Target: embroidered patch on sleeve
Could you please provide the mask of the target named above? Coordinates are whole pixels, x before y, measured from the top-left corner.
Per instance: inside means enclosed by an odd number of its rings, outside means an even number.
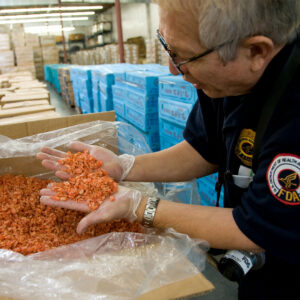
[[[281,202],[288,205],[300,205],[300,157],[292,154],[279,154],[274,158],[269,167],[267,173],[267,180],[269,188],[273,196]]]

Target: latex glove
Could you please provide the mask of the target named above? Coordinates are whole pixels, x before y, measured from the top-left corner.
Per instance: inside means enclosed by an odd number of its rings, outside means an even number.
[[[69,148],[77,152],[82,152],[86,150],[94,157],[99,160],[103,161],[103,169],[107,171],[109,175],[117,181],[121,181],[125,179],[129,173],[134,163],[135,157],[131,155],[126,154],[119,156],[115,154],[111,151],[102,147],[91,145],[76,141],[69,144]],[[69,174],[62,172],[63,166],[58,163],[58,160],[65,158],[67,155],[67,153],[62,151],[47,147],[43,147],[37,155],[38,159],[42,160],[42,165],[46,168],[55,171],[56,176],[62,179],[69,179]]]
[[[82,219],[79,223],[77,227],[77,234],[83,234],[87,230],[89,226],[100,223],[105,222],[111,221],[117,219],[126,219],[131,222],[137,219],[136,211],[139,205],[142,198],[141,192],[136,190],[131,189],[118,185],[118,191],[113,195],[115,199],[112,203],[108,198],[105,202],[104,201],[101,205],[97,210],[91,212],[88,206],[84,203],[79,203],[72,200],[62,201],[57,201],[50,198],[51,195],[55,196],[55,192],[51,191],[49,186],[45,189],[41,189],[41,196],[40,201],[42,204],[70,209],[85,212],[90,212],[89,214]]]

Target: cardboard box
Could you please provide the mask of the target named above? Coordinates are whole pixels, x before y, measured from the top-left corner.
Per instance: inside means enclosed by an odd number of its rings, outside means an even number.
[[[1,105],[1,109],[4,110],[16,108],[28,107],[44,105],[48,105],[49,104],[48,100],[31,100],[29,101],[24,101],[9,103],[0,103]]]
[[[45,93],[36,93],[28,94],[14,93],[10,95],[7,95],[1,99],[1,104],[8,103],[19,102],[35,100],[49,100],[49,94]]]
[[[13,67],[14,65],[14,52],[10,50],[6,50],[4,51],[0,51],[0,62],[1,68],[6,67]]]
[[[40,112],[31,114],[22,115],[13,117],[3,118],[0,119],[0,127],[1,125],[5,125],[12,124],[21,123],[38,120],[46,120],[60,117],[60,116],[57,112],[53,111],[48,111],[44,112]]]
[[[38,112],[53,111],[55,111],[55,107],[54,107],[50,105],[40,105],[42,106],[33,107],[17,108],[5,110],[0,110],[0,122],[2,118],[14,117],[15,116],[30,114]]]
[[[19,138],[34,135],[39,133],[46,132],[78,124],[95,121],[96,120],[113,121],[115,120],[115,116],[114,112],[105,112],[103,113],[98,113],[57,118],[53,119],[6,125],[0,125],[0,134],[13,138]],[[155,299],[157,300],[180,299],[185,299],[206,293],[214,289],[213,285],[200,273],[198,274],[186,279],[169,284],[144,294],[136,299],[141,300],[151,300]],[[37,167],[41,168],[39,161],[34,165],[32,160],[28,160],[28,158],[20,157],[16,157],[12,159],[1,159],[1,165],[4,171],[9,166],[13,166],[14,170],[20,170],[20,174],[29,175],[33,168]],[[132,255],[144,255],[139,251],[130,251]],[[9,300],[10,298],[0,296],[0,300]],[[186,264],[190,264],[193,267],[190,261],[186,260]],[[141,276],[140,272],[139,274],[134,274],[131,276]],[[28,163],[32,166],[28,168]],[[101,293],[101,288],[98,292]]]
[[[56,130],[58,129],[76,125],[78,124],[90,122],[98,120],[109,121],[115,121],[115,116],[114,112],[105,112],[101,113],[97,113],[81,115],[76,115],[65,117],[59,117],[52,120],[48,120],[44,121],[44,120],[22,123],[23,124],[0,125],[0,135],[4,135],[8,137],[13,139],[20,138],[33,135],[44,132]]]
[[[3,50],[10,50],[11,46],[10,48],[10,38],[9,34],[5,33],[0,33],[0,48],[1,52]]]

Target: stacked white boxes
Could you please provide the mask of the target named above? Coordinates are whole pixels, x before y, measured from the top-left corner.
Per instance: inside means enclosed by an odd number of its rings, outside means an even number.
[[[14,68],[14,54],[12,50],[11,51],[10,37],[8,33],[1,33],[0,36],[0,69],[1,73],[6,73],[12,71]]]

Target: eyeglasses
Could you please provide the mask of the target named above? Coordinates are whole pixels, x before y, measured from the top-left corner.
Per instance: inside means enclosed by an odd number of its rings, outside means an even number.
[[[212,49],[207,50],[204,52],[198,55],[192,57],[179,63],[176,63],[175,60],[175,55],[169,47],[168,45],[161,34],[160,33],[158,29],[157,32],[156,30],[158,40],[159,40],[163,47],[166,51],[169,56],[170,60],[176,69],[180,74],[184,75],[185,74],[181,71],[180,66],[196,60],[204,56],[205,56],[214,51],[217,50],[226,44],[228,43],[226,42]]]

